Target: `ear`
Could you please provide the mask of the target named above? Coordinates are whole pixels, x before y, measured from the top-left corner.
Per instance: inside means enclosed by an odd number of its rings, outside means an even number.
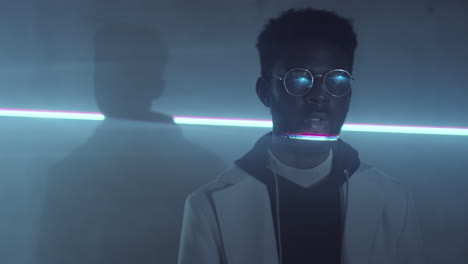
[[[260,100],[266,107],[270,107],[271,105],[271,97],[269,83],[265,78],[261,77],[260,76],[257,80],[256,85],[256,91],[257,95]]]

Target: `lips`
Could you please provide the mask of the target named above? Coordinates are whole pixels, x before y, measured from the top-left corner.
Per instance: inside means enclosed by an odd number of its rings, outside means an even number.
[[[310,115],[304,120],[304,125],[302,131],[300,132],[305,133],[316,133],[321,132],[323,133],[329,130],[330,123],[328,117],[326,113],[314,113]]]
[[[328,130],[329,126],[329,121],[327,120],[322,120],[310,119],[306,119],[304,123],[303,132],[312,132],[310,133],[319,132],[323,132]]]

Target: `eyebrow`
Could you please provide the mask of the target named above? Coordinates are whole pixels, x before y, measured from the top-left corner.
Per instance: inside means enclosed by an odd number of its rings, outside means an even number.
[[[321,69],[319,70],[322,70],[318,72],[314,71],[311,70],[312,66],[311,65],[307,65],[306,64],[305,69],[309,70],[312,74],[317,75],[323,75],[332,70],[336,69],[340,69],[340,67],[331,67],[331,68],[329,67]]]
[[[348,66],[350,65],[346,65],[342,64],[344,65],[335,65],[332,67],[328,67],[320,68],[320,70],[324,72],[322,74],[328,73],[326,72],[337,69],[342,69],[348,71],[350,70]],[[314,74],[319,74],[316,72],[312,72],[311,69],[313,66],[309,64],[307,64],[306,66],[305,64],[305,69],[309,70],[310,72]]]

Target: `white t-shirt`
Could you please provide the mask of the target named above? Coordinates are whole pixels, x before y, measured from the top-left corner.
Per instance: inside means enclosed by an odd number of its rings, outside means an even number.
[[[331,148],[330,153],[325,161],[313,168],[307,169],[302,169],[291,167],[279,161],[268,148],[268,155],[270,162],[270,169],[274,169],[275,172],[284,178],[301,186],[306,188],[311,186],[317,183],[322,180],[330,173],[332,166],[333,155],[333,151]]]

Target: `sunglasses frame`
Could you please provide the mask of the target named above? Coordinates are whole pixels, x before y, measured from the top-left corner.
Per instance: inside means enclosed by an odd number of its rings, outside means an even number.
[[[270,76],[275,78],[283,82],[283,85],[285,89],[290,95],[295,96],[303,96],[309,92],[312,89],[315,77],[324,77],[322,80],[322,90],[324,91],[331,96],[334,97],[338,98],[346,96],[351,90],[351,87],[344,95],[340,96],[335,95],[329,92],[326,86],[325,81],[326,78],[329,73],[338,71],[339,72],[344,72],[350,76],[351,82],[355,81],[355,80],[349,72],[343,69],[334,69],[329,71],[323,75],[316,75],[312,74],[309,70],[302,68],[294,68],[289,70],[285,73],[283,77],[277,76],[278,75],[269,74],[266,76]],[[302,70],[308,73],[311,77],[312,84],[304,93],[299,95],[291,93],[288,89],[286,83],[286,78],[285,78],[290,72],[296,70]],[[264,76],[266,75],[261,75]]]

